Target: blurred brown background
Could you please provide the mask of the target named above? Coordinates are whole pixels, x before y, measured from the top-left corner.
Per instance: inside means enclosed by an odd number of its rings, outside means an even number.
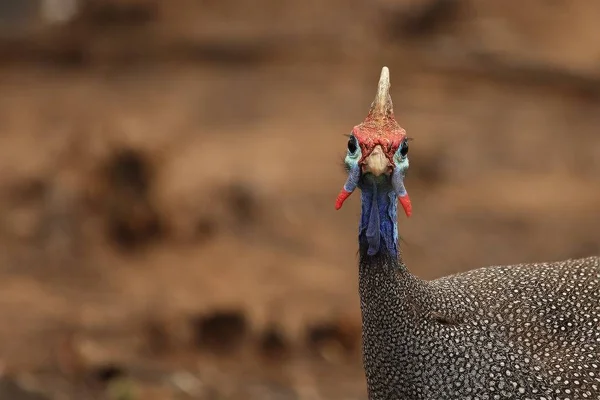
[[[478,1],[474,0],[319,1],[237,0],[0,0],[0,399],[302,399],[366,400],[360,358],[360,317],[357,289],[356,244],[359,198],[354,196],[340,212],[333,211],[334,199],[345,178],[340,162],[346,147],[345,135],[366,116],[382,65],[390,67],[396,115],[413,140],[407,181],[415,216],[399,220],[406,262],[415,274],[428,279],[489,264],[552,260],[600,254],[600,41],[600,3],[581,0]]]

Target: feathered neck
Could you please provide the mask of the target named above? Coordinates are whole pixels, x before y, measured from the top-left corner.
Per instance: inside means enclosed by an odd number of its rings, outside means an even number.
[[[412,275],[402,261],[401,253],[398,241],[397,216],[397,197],[384,177],[377,178],[377,182],[372,182],[376,179],[370,176],[371,183],[361,181],[362,210],[359,233],[359,287],[363,324],[363,328],[387,343],[394,341],[397,334],[394,329],[388,330],[386,326],[398,327],[394,325],[386,325],[390,319],[403,321],[403,324],[409,324],[416,318],[415,309],[417,301],[413,296],[425,298],[425,287],[421,281]]]

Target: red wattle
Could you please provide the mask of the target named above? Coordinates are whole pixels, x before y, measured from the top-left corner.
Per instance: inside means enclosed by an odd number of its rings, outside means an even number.
[[[403,208],[407,217],[410,217],[412,213],[412,207],[410,199],[408,195],[409,194],[407,194],[403,196],[399,196],[399,201]]]
[[[339,210],[342,206],[344,202],[352,193],[353,192],[349,192],[342,188],[342,189],[338,195],[336,200],[335,207],[336,210]]]

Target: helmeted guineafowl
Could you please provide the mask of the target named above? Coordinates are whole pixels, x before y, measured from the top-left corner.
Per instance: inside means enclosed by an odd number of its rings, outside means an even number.
[[[345,161],[348,178],[336,201],[337,210],[357,186],[361,191],[362,211],[359,230],[359,288],[362,314],[363,360],[370,400],[421,399],[536,399],[600,399],[600,257],[593,257],[559,262],[487,267],[430,281],[421,280],[411,274],[401,259],[398,245],[397,216],[397,199],[408,217],[411,213],[411,203],[404,185],[404,177],[409,165],[407,134],[395,120],[390,94],[389,70],[383,67],[376,96],[366,120],[354,128],[350,136]]]

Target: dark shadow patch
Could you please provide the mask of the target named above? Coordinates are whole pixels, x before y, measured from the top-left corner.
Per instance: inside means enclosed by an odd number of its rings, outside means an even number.
[[[236,223],[241,226],[248,226],[253,225],[259,221],[261,215],[261,211],[259,201],[253,189],[247,185],[240,183],[234,183],[225,190],[225,200],[232,215]]]
[[[192,325],[195,343],[200,349],[221,354],[229,354],[238,351],[243,345],[249,333],[249,328],[247,320],[243,312],[239,311],[230,310],[228,311],[217,311],[205,316],[199,316],[192,319]]]
[[[120,249],[129,251],[138,249],[162,237],[165,232],[164,224],[153,204],[152,194],[153,170],[150,160],[141,152],[131,149],[120,149],[110,157],[102,169],[104,175],[103,180],[106,185],[103,202],[103,206],[105,210],[108,229],[108,235],[110,242]]]
[[[64,46],[66,47],[59,48],[54,51],[47,51],[42,54],[40,63],[47,63],[58,67],[69,68],[80,68],[88,66],[90,61],[86,50],[78,46]]]
[[[8,195],[12,202],[20,204],[40,201],[44,199],[50,188],[49,182],[38,178],[29,179],[20,181],[16,184],[8,189]]]
[[[162,233],[162,227],[155,214],[152,210],[145,210],[142,208],[133,215],[122,212],[115,212],[110,220],[109,235],[111,242],[122,250],[136,250],[152,241],[158,240]]]
[[[429,1],[421,2],[417,5],[401,9],[388,11],[386,14],[387,23],[385,24],[386,34],[390,39],[396,39],[400,37],[419,38],[434,35],[456,22],[461,14],[462,8],[462,2],[458,0],[431,0]]]
[[[272,326],[266,329],[259,338],[259,344],[258,342],[259,351],[262,357],[268,360],[275,361],[279,361],[288,357],[290,353],[290,346],[282,331],[276,327]]]
[[[198,219],[196,223],[194,234],[196,240],[202,244],[207,242],[216,237],[218,233],[218,223],[212,218],[208,216],[203,216]]]
[[[106,169],[107,177],[110,185],[115,189],[121,191],[127,191],[132,195],[138,197],[145,197],[148,193],[151,184],[152,176],[152,171],[149,160],[140,152],[136,150],[128,148],[117,150],[108,160]]]
[[[43,43],[33,43],[29,40],[18,37],[16,38],[0,38],[0,53],[4,55],[0,61],[0,65],[7,66],[18,65],[21,63],[31,63],[40,66],[66,68],[81,68],[90,64],[87,49],[79,44],[76,40],[60,39],[49,40]]]
[[[119,366],[113,363],[109,363],[107,364],[98,366],[91,370],[90,376],[94,381],[99,383],[103,385],[107,385],[113,380],[122,378],[126,376],[125,370]]]
[[[85,1],[78,17],[78,22],[86,26],[97,28],[134,27],[144,26],[158,19],[158,8],[155,1],[133,2],[122,2],[101,0]]]
[[[172,347],[171,339],[165,323],[158,320],[151,320],[146,323],[144,332],[146,339],[146,344],[149,354],[157,356],[167,354]]]

